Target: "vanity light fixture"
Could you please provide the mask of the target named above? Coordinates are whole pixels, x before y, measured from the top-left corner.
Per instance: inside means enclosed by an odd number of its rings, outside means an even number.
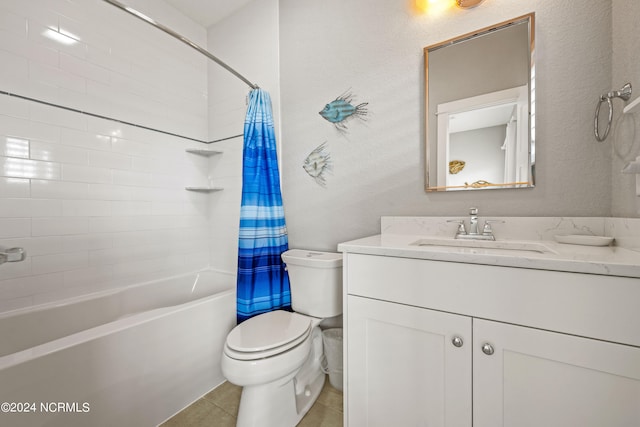
[[[439,15],[443,13],[452,8],[457,0],[415,0],[415,4],[418,10],[424,13],[428,13],[431,15]]]
[[[415,0],[415,4],[418,10],[438,15],[454,7],[454,5],[462,9],[467,9],[476,7],[485,0]]]
[[[456,0],[456,5],[461,8],[465,9],[472,8],[479,5],[483,0]]]

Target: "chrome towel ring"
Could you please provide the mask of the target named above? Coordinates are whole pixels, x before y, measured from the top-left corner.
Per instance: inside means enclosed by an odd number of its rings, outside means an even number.
[[[620,98],[626,101],[632,96],[632,87],[630,83],[626,83],[620,90],[611,92],[601,95],[595,112],[594,123],[594,133],[597,141],[602,142],[606,139],[610,131],[613,118],[613,108],[611,99],[616,98]],[[607,103],[609,109],[607,126],[603,135],[600,137],[598,126],[598,120],[601,106],[603,102]]]

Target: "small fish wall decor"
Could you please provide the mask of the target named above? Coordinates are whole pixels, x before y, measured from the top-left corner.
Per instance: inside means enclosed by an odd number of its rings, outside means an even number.
[[[343,132],[347,130],[347,127],[345,121],[351,118],[356,117],[365,121],[368,111],[366,107],[368,104],[367,102],[356,105],[352,105],[353,97],[349,90],[325,106],[323,110],[319,112],[322,117],[331,123],[333,123],[338,130]]]
[[[332,170],[333,166],[331,161],[329,152],[326,149],[326,141],[317,147],[308,155],[304,161],[303,168],[315,181],[318,184],[323,187],[326,187],[326,181],[325,177],[328,172]]]

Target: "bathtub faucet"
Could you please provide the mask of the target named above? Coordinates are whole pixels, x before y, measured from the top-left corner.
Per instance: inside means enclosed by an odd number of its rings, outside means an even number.
[[[7,262],[19,262],[23,261],[26,257],[26,251],[22,248],[17,247],[13,248],[6,249],[4,252],[0,252],[0,264]]]

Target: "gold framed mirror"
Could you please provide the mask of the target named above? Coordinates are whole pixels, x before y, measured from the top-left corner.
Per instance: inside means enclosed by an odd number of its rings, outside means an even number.
[[[534,12],[438,43],[424,48],[425,64],[426,146],[425,191],[448,191],[534,187],[535,157],[535,125]]]

